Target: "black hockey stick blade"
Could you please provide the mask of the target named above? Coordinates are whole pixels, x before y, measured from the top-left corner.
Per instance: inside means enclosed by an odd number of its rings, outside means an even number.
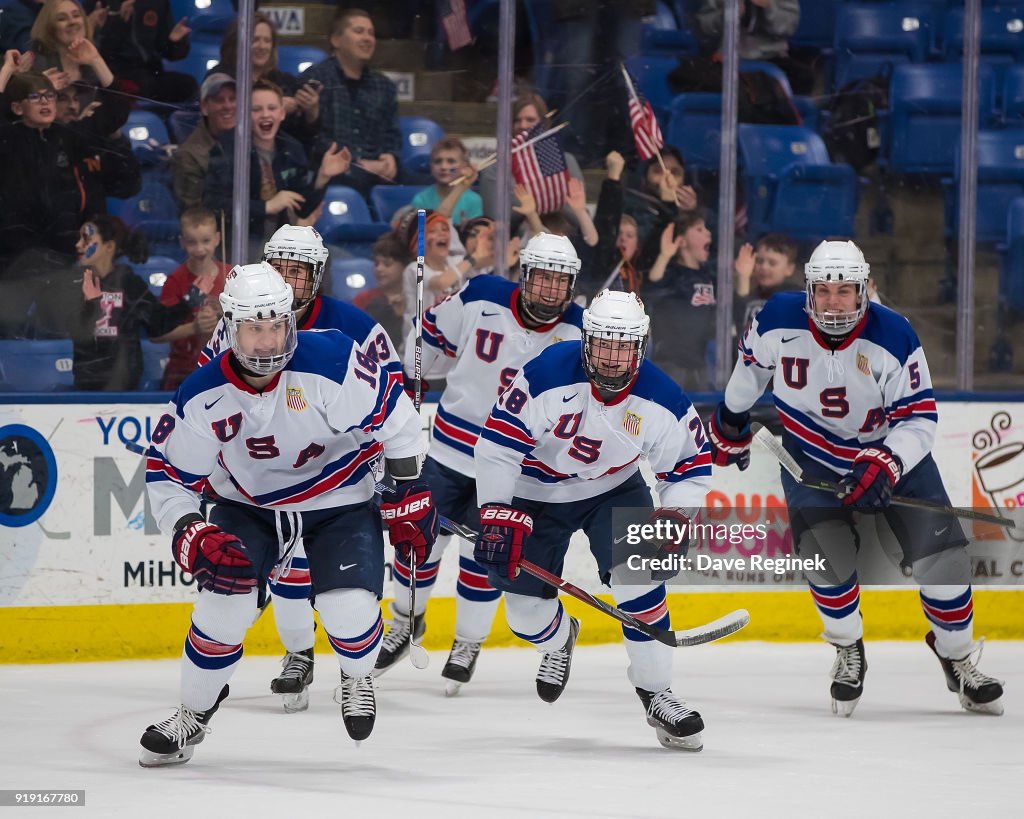
[[[738,631],[749,623],[749,613],[743,609],[736,610],[708,624],[677,631],[662,629],[642,621],[630,614],[600,599],[560,577],[522,558],[519,565],[522,570],[592,607],[601,611],[627,626],[671,647],[695,646],[715,641]],[[467,527],[449,520],[442,516],[440,522],[442,528],[471,542],[476,542],[477,533]]]
[[[766,427],[756,422],[752,426],[755,440],[778,459],[783,468],[797,481],[803,486],[837,495],[840,489],[838,484],[827,481],[803,480],[803,470],[792,456]],[[898,506],[924,509],[940,513],[950,514],[959,518],[970,519],[1015,529],[1017,525],[1013,520],[998,515],[982,512],[969,508],[946,506],[920,499],[900,496],[892,496],[891,503]]]

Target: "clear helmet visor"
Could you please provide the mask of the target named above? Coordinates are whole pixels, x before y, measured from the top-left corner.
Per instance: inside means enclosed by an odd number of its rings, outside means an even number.
[[[227,334],[232,351],[244,368],[258,376],[271,375],[283,369],[292,357],[297,346],[297,332],[294,312],[283,316],[265,319],[234,319],[227,321]]]

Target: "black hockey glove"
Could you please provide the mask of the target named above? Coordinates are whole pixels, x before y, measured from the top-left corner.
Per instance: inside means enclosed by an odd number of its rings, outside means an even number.
[[[488,504],[480,509],[481,530],[474,549],[474,560],[485,567],[493,567],[511,579],[516,578],[525,540],[532,533],[533,521],[529,515],[510,506],[502,504]]]
[[[707,426],[708,436],[713,463],[718,466],[737,465],[741,471],[747,469],[750,463],[750,449],[752,441],[752,435],[749,412],[734,413],[727,408],[723,400],[717,407]]]

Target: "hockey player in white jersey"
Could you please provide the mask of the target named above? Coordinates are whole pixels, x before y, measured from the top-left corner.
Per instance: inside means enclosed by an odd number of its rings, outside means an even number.
[[[189,376],[181,385],[153,432],[147,464],[147,490],[159,528],[172,536],[172,555],[181,569],[193,575],[199,590],[183,652],[180,705],[170,718],[149,726],[141,738],[140,764],[146,767],[186,762],[209,729],[209,720],[229,692],[227,683],[242,655],[242,639],[253,621],[266,577],[286,572],[299,543],[306,545],[314,602],[341,669],[341,684],[336,691],[347,733],[359,742],[371,733],[376,715],[372,670],[384,631],[378,603],[383,593],[384,551],[381,518],[386,519],[396,551],[430,550],[439,526],[428,487],[417,476],[423,446],[419,418],[403,391],[400,377],[383,369],[340,331],[296,333],[292,290],[268,263],[232,268],[221,297],[230,349]],[[398,487],[379,508],[374,501],[375,469],[384,459]],[[201,497],[216,499],[208,523],[200,514]]]
[[[432,442],[422,473],[432,490],[439,513],[452,520],[475,522],[478,517],[473,452],[477,439],[498,394],[510,383],[524,363],[555,342],[581,339],[582,310],[572,300],[581,263],[570,241],[565,237],[540,232],[532,238],[520,254],[521,274],[519,284],[491,275],[474,277],[457,293],[426,311],[423,317],[423,369],[428,373],[437,361],[454,360],[446,374],[447,386],[440,400],[432,431]],[[456,596],[455,642],[443,671],[449,696],[471,679],[481,647],[490,631],[501,593],[488,583],[486,573],[473,559],[473,545],[461,541]],[[411,627],[408,608],[409,565],[397,559],[394,569],[393,623],[377,661],[377,674],[382,673],[407,652]],[[416,634],[422,636],[426,626],[423,616],[449,536],[441,536],[427,561],[417,565]],[[406,343],[406,372],[413,370],[414,334]]]
[[[973,605],[965,535],[957,519],[925,510],[890,507],[893,494],[950,505],[940,474],[931,455],[938,416],[927,362],[918,338],[905,318],[882,305],[870,303],[866,291],[869,269],[862,252],[852,241],[822,241],[805,265],[806,292],[774,295],[751,323],[740,345],[741,355],[708,429],[715,464],[748,467],[751,438],[749,410],[774,376],[773,397],[784,429],[783,443],[804,469],[805,480],[839,481],[838,496],[798,485],[786,471],[781,472],[796,546],[835,548],[847,543],[850,556],[854,555],[856,528],[869,522],[852,512],[883,511],[919,584],[922,608],[931,628],[925,639],[938,658],[949,686],[966,710],[1002,714],[1002,683],[978,671],[972,634]],[[811,593],[824,625],[824,638],[836,648],[831,687],[833,712],[850,717],[860,698],[867,669],[856,570],[844,583],[808,578]],[[928,581],[940,564],[943,569],[942,583]]]
[[[294,307],[298,330],[337,329],[354,339],[362,352],[389,372],[401,372],[401,363],[391,339],[376,321],[354,305],[319,294],[329,254],[320,234],[313,227],[284,225],[264,245],[263,261],[270,262],[294,291]],[[309,601],[311,591],[308,560],[300,543],[287,571],[279,573],[270,581],[269,588],[275,624],[286,651],[279,676],[271,681],[271,691],[282,695],[284,710],[290,713],[305,710],[309,702],[308,686],[313,682],[314,658],[314,620]],[[221,320],[200,355],[200,365],[207,363],[227,347],[227,323]]]
[[[685,525],[704,501],[711,479],[711,458],[700,417],[676,383],[645,358],[650,321],[635,293],[602,291],[583,315],[583,341],[555,344],[528,363],[494,405],[474,450],[481,528],[475,551],[476,562],[487,566],[492,585],[505,591],[506,614],[512,631],[543,653],[536,681],[539,697],[553,703],[566,687],[580,621],[565,614],[555,589],[516,569],[522,558],[560,575],[572,533],[582,528],[589,539],[601,582],[609,585],[619,607],[647,623],[670,629],[664,582],[621,586],[613,573],[613,510],[617,508],[651,509],[650,520]],[[671,647],[623,626],[629,665],[627,674],[645,708],[647,719],[664,747],[701,751],[703,723],[700,715],[675,696],[671,689]],[[645,458],[656,475],[660,504],[657,510],[639,468]]]

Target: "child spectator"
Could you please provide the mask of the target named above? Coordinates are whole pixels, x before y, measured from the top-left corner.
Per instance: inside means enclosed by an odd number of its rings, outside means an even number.
[[[450,183],[457,178],[468,174],[473,176],[468,159],[468,153],[462,141],[453,137],[445,137],[437,142],[431,149],[430,169],[436,184],[422,190],[415,195],[411,203],[414,208],[438,210],[451,191]],[[468,189],[463,190],[451,209],[450,220],[457,227],[470,219],[482,216],[483,212],[482,199],[475,191]]]
[[[448,254],[450,241],[449,224],[445,217],[435,212],[428,212],[425,222],[424,259],[424,286],[423,309],[427,308],[439,302],[447,295],[458,290],[463,282],[462,274],[456,265],[452,264]],[[418,236],[417,222],[414,211],[404,235],[408,235],[407,248],[412,261],[406,266],[403,276],[403,285],[405,308],[402,334],[393,337],[403,338],[408,335],[416,309],[416,292]]]
[[[353,304],[366,312],[378,322],[392,339],[403,339],[402,324],[405,313],[404,280],[404,270],[410,258],[407,249],[395,233],[389,232],[379,237],[373,246],[374,275],[377,287],[358,293],[353,300]]]
[[[624,156],[613,150],[606,157],[607,175],[602,185],[593,221],[598,235],[598,242],[594,249],[586,274],[578,284],[577,291],[591,297],[604,289],[624,290],[636,293],[640,292],[642,280],[639,264],[639,249],[638,226],[635,218],[623,212],[623,187],[621,179],[625,166]]]
[[[280,131],[285,115],[282,91],[276,86],[261,80],[254,83],[252,93],[252,146],[250,152],[250,182],[249,231],[255,252],[251,255],[255,258],[261,255],[263,239],[284,224],[313,224],[309,218],[322,200],[325,188],[332,177],[345,173],[351,161],[351,155],[347,148],[339,150],[334,143],[323,156],[318,169],[314,172],[301,145],[295,138]],[[234,194],[234,134],[225,134],[211,152],[203,204],[215,212],[231,213]]]
[[[230,265],[216,259],[216,252],[221,240],[215,215],[210,211],[200,208],[189,208],[180,217],[180,243],[186,254],[186,260],[167,277],[161,292],[160,303],[168,308],[183,304],[188,305],[189,311],[182,322],[168,333],[152,340],[171,343],[170,355],[160,388],[172,392],[196,367],[200,351],[217,325],[221,314],[218,300]]]
[[[682,155],[677,148],[667,145],[661,149],[662,163],[655,157],[647,161],[640,170],[640,189],[623,187],[623,212],[633,217],[637,224],[638,240],[643,251],[644,265],[649,266],[657,254],[659,237],[662,230],[681,213],[694,210],[699,205],[697,192],[692,186],[685,184],[685,167]]]
[[[113,262],[122,254],[135,263],[148,259],[148,246],[142,234],[130,232],[119,218],[100,215],[82,225],[77,246],[78,262],[83,274],[81,288],[83,299],[76,315],[72,316],[71,335],[74,344],[73,361],[74,386],[76,390],[107,391],[127,391],[136,389],[143,369],[140,329],[144,327],[150,337],[159,337],[178,324],[189,309],[185,302],[169,310],[160,305],[142,278],[127,264]]]
[[[798,247],[796,242],[784,234],[773,233],[762,236],[756,243],[753,258],[737,259],[735,285],[734,318],[738,335],[742,335],[750,321],[769,298],[779,292],[790,290],[801,290],[800,285],[793,283],[791,279],[795,272]]]

